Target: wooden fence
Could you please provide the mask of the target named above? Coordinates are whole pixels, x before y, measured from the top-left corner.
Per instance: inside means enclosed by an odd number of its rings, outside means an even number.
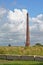
[[[43,61],[43,56],[18,56],[6,55],[0,55],[0,59],[9,60],[23,60],[34,61]]]

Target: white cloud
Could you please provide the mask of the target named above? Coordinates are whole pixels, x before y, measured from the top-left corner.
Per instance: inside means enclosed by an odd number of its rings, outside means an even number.
[[[43,22],[43,14],[40,14],[35,17],[32,17],[31,20],[33,22],[39,24],[37,23],[42,24]]]
[[[43,14],[39,14],[41,15],[37,15],[37,17],[30,18],[32,19],[30,20],[34,23],[34,27],[36,25],[37,28],[41,30],[40,31],[42,30],[43,32]]]
[[[25,20],[24,17],[25,19],[26,13],[27,13],[25,9],[22,10],[18,9],[14,9],[14,11],[9,10],[8,14],[8,18],[10,21],[11,22],[15,23],[19,22],[18,23]],[[15,21],[16,21],[17,22],[15,22]]]
[[[7,17],[10,23],[9,27],[10,26],[15,25],[11,28],[14,29],[11,31],[15,31],[14,30],[15,27],[16,31],[19,30],[24,30],[26,22],[26,18],[27,10],[25,9],[19,10],[21,9],[14,9],[14,11],[9,10],[8,15]]]
[[[2,15],[6,13],[6,9],[2,8],[0,8],[0,15]]]
[[[4,16],[6,12],[6,9],[2,8],[0,8],[0,22],[1,20]]]
[[[43,14],[41,14],[37,16],[37,18],[42,20],[43,18]]]
[[[20,9],[14,9],[14,11],[9,10],[9,11],[6,11],[4,14],[6,14],[6,12],[7,12],[6,18],[4,19],[5,15],[2,14],[3,15],[3,18],[1,19],[1,23],[2,24],[0,28],[0,32],[3,33],[4,35],[2,35],[2,38],[0,39],[0,42],[5,43],[7,41],[8,42],[8,41],[10,42],[9,39],[13,39],[14,40],[14,42],[12,42],[13,43],[15,42],[15,40],[18,41],[18,42],[15,43],[18,43],[24,40],[25,39],[25,28],[26,28],[26,13],[27,13],[27,10],[25,9],[20,10]],[[17,36],[15,36],[17,32]],[[3,42],[1,41],[4,40]],[[15,32],[15,35],[14,35]],[[19,40],[21,40],[19,41]],[[4,22],[4,23],[3,22]],[[2,23],[3,23],[3,24]],[[12,41],[12,40],[11,40]],[[5,41],[5,42],[4,42]],[[19,44],[18,45],[19,45]]]
[[[43,36],[42,32],[43,34],[43,14],[40,14],[35,17],[30,18],[30,20],[33,24],[30,26],[31,36],[31,42],[36,43],[36,42],[43,43],[42,37],[43,39],[42,35]]]

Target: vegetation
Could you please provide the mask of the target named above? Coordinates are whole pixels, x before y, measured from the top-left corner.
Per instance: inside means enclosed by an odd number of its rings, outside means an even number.
[[[7,45],[10,47],[11,45],[12,44]]]
[[[0,54],[4,54],[13,55],[39,55],[43,56],[43,46],[41,46],[35,45],[37,46],[27,47],[19,47],[9,46],[11,47],[7,46],[5,46],[1,47],[0,45]]]
[[[43,46],[41,43],[36,43],[37,46]]]
[[[43,65],[43,62],[33,61],[12,61],[0,60],[0,65]]]

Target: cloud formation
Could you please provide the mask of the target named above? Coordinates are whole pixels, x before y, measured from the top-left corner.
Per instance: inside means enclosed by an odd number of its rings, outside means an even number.
[[[29,20],[34,24],[31,26],[30,25],[31,35],[31,41],[34,43],[38,43],[36,42],[41,43],[43,43],[43,39],[42,41],[43,37],[43,14],[40,14],[35,17],[33,17]]]
[[[22,10],[18,9],[14,9],[14,11],[9,10],[8,15],[7,17],[10,23],[11,23],[10,26],[14,32],[14,27],[16,32],[18,30],[19,30],[24,28],[26,19],[26,16],[27,10],[23,9]]]
[[[0,27],[0,33],[3,34],[2,38],[0,40],[1,43],[7,43],[8,42],[8,43],[11,43],[12,42],[12,45],[14,44],[14,45],[23,45],[19,43],[24,42],[25,39],[25,28],[26,28],[26,13],[27,13],[27,10],[25,9],[20,10],[20,9],[14,9],[14,11],[9,10],[3,14],[3,18],[2,19],[0,18],[1,19],[1,24],[3,23],[3,25],[1,25],[1,27]],[[2,40],[5,40],[2,42]],[[5,15],[7,16],[5,17]],[[16,44],[17,42],[18,44]],[[17,41],[15,42],[15,41]],[[4,23],[3,22],[4,22]],[[11,39],[12,39],[12,40]],[[15,43],[15,44],[14,43]]]
[[[26,36],[26,31],[25,33],[26,29],[26,18],[27,10],[25,9],[19,10],[21,9],[14,9],[14,11],[10,10],[7,10],[3,8],[0,8],[0,17],[1,15],[0,20],[0,35],[1,33],[0,38],[0,45],[8,45],[10,43],[12,45],[23,45],[21,46],[25,45],[25,41],[26,37],[25,34]],[[31,25],[30,26],[30,37],[31,45],[34,45],[36,42],[43,43],[43,39],[42,41],[43,37],[43,14],[40,14],[35,17],[31,17],[33,18],[29,17],[30,24],[33,24]]]
[[[0,8],[0,22],[3,16],[4,18],[5,12],[6,14],[6,9],[2,8]]]

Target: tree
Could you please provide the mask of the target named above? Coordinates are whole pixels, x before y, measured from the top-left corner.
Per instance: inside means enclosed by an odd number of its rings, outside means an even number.
[[[12,44],[7,45],[10,47],[11,45]]]
[[[37,43],[34,45],[41,46],[43,45],[41,43]]]

